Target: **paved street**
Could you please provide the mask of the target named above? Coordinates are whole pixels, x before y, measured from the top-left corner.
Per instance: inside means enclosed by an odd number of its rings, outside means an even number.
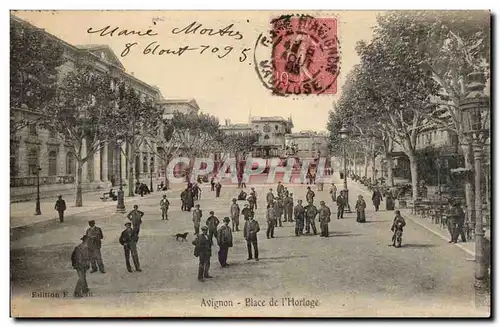
[[[77,214],[64,224],[52,223],[45,225],[43,229],[37,225],[19,230],[11,240],[12,311],[15,316],[180,316],[188,315],[225,316],[292,316],[296,315],[317,316],[457,316],[487,315],[486,311],[477,311],[474,304],[473,277],[473,262],[467,261],[465,252],[408,220],[403,239],[404,246],[399,249],[390,247],[392,212],[374,212],[368,198],[367,224],[356,224],[354,213],[345,215],[345,219],[337,221],[334,208],[330,228],[331,237],[327,239],[316,236],[295,237],[293,224],[286,223],[275,231],[276,239],[265,239],[265,194],[269,186],[264,185],[256,187],[259,197],[259,207],[255,216],[261,227],[259,235],[260,262],[247,261],[246,246],[241,232],[234,233],[234,246],[229,253],[230,268],[222,269],[217,261],[217,249],[213,248],[211,272],[214,278],[203,283],[197,281],[197,258],[193,257],[191,213],[181,212],[178,193],[168,193],[171,202],[170,221],[161,221],[159,206],[160,192],[143,198],[138,197],[126,203],[128,210],[136,202],[145,213],[138,249],[143,272],[127,273],[122,248],[117,241],[126,215],[115,213],[115,207],[111,206]],[[107,272],[87,275],[92,297],[73,300],[72,295],[77,277],[70,260],[71,253],[86,229],[88,219],[94,219],[105,235],[102,252]],[[224,186],[221,199],[214,199],[214,193],[205,188],[199,203],[204,211],[204,221],[212,209],[220,219],[228,215],[230,199],[238,193],[235,187]],[[286,297],[318,301],[314,309],[309,306],[283,306],[281,299]],[[305,198],[305,185],[294,185],[288,187],[294,194],[294,200]],[[54,292],[61,298],[32,298],[32,292]],[[331,206],[326,186],[325,192],[316,192],[315,204],[324,199]],[[173,234],[189,231],[188,242],[176,241]],[[218,308],[202,304],[204,300],[227,301]],[[353,186],[350,193],[351,208],[360,190]],[[246,303],[265,300],[263,307],[248,307]],[[278,299],[278,306],[269,306],[269,299]]]

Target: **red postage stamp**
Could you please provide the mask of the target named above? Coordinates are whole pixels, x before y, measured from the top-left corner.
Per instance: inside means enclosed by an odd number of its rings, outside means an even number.
[[[273,87],[275,93],[284,95],[289,94],[337,94],[337,78],[339,71],[339,47],[337,35],[337,18],[316,18],[309,16],[282,16],[271,22],[272,28],[271,33],[273,46],[272,53],[272,60],[274,83]]]

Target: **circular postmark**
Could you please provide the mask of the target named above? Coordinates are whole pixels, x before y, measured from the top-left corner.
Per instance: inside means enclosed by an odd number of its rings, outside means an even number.
[[[335,94],[337,90],[337,77],[340,69],[339,60],[339,44],[337,34],[337,18],[316,18],[305,15],[286,15],[272,20],[270,35],[260,34],[255,44],[254,59],[255,68],[262,83],[275,94],[284,96],[289,95],[314,94]]]

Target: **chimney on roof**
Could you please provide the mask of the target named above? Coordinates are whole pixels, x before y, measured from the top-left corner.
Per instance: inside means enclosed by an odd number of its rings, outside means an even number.
[[[130,75],[133,76],[134,76],[134,72],[130,72]]]
[[[225,126],[230,126],[231,124],[230,119],[225,119]]]

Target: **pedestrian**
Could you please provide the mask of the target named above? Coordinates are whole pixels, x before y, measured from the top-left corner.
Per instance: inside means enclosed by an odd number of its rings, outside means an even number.
[[[283,193],[285,198],[289,196],[290,194],[289,189],[288,191],[287,187],[285,187]]]
[[[277,190],[277,196],[280,198],[284,196],[283,191],[284,193],[284,185],[280,182],[282,181],[278,181]]]
[[[250,208],[253,212],[253,210],[257,210],[257,194],[254,188],[252,187],[251,189],[250,196],[248,200],[250,205]]]
[[[305,214],[305,210],[303,206],[302,205],[302,200],[298,200],[298,204],[296,205],[294,209],[295,221],[295,235],[298,236],[303,235],[304,225]]]
[[[321,232],[320,236],[323,237],[329,237],[329,227],[328,225],[331,220],[331,213],[330,208],[326,205],[324,201],[320,201],[319,216],[320,226]]]
[[[315,195],[314,191],[311,190],[311,187],[308,186],[307,189],[306,197],[306,201],[309,203],[313,203]]]
[[[284,217],[284,221],[287,222],[293,222],[293,193],[289,193],[288,195],[285,191],[285,198],[283,201]]]
[[[222,186],[220,182],[221,181],[217,181],[217,183],[215,185],[216,198],[219,198],[220,196],[220,194]]]
[[[357,217],[356,221],[360,223],[362,223],[366,222],[366,218],[365,214],[366,204],[365,200],[364,200],[362,195],[359,195],[358,198],[355,208],[356,209]]]
[[[394,197],[392,193],[393,192],[389,190],[387,193],[386,198],[386,209],[387,211],[391,211],[394,210],[395,206],[394,201]]]
[[[74,297],[79,298],[85,296],[89,293],[89,290],[86,278],[86,273],[90,266],[90,261],[88,247],[87,242],[88,238],[85,234],[81,239],[82,243],[75,247],[74,251],[72,253],[71,259],[72,263],[72,267],[77,271],[78,278],[74,292]]]
[[[199,233],[200,226],[202,215],[202,211],[199,204],[196,204],[195,208],[193,211],[193,219],[194,231],[195,235],[198,235]]]
[[[218,235],[217,239],[219,247],[218,258],[219,256],[219,262],[223,268],[228,267],[227,260],[228,252],[229,248],[233,246],[233,238],[231,228],[228,226],[230,221],[230,217],[224,217],[223,222],[225,223],[218,229]]]
[[[214,278],[209,275],[211,252],[212,243],[207,234],[209,228],[206,226],[201,226],[202,234],[198,234],[192,244],[195,245],[194,255],[199,258],[198,275],[198,280],[203,283],[205,279],[210,278]]]
[[[243,216],[245,221],[249,220],[249,218],[251,214],[252,211],[249,204],[245,204],[243,209],[242,209],[241,213]]]
[[[318,213],[316,206],[315,207],[312,201],[305,207],[306,219],[306,235],[310,234],[311,227],[312,228],[313,234],[317,236],[317,231],[315,223],[315,218]]]
[[[161,201],[160,202],[160,207],[162,214],[162,220],[168,220],[168,211],[170,203],[169,203],[168,199],[167,199],[165,194],[164,194]]]
[[[212,245],[214,235],[216,238],[217,236],[217,228],[219,224],[219,222],[218,218],[214,215],[214,211],[210,211],[210,216],[207,218],[206,225],[208,228],[208,236],[211,243]]]
[[[186,189],[182,191],[180,195],[181,201],[181,211],[186,211],[186,203],[187,189]]]
[[[252,212],[249,220],[245,222],[244,231],[244,237],[247,243],[248,256],[247,260],[252,260],[252,245],[253,247],[255,260],[259,262],[258,253],[259,255],[258,248],[258,243],[257,234],[260,230],[258,222],[254,218],[254,212]]]
[[[403,232],[403,228],[405,227],[406,223],[404,219],[401,215],[399,210],[398,210],[396,211],[395,212],[395,217],[393,221],[393,223],[391,227],[391,231],[393,232],[392,241],[392,246],[396,246],[396,234],[395,232],[397,228],[398,224],[400,224],[401,228],[401,232]]]
[[[141,272],[141,271],[137,249],[138,236],[132,228],[132,224],[129,220],[125,222],[126,230],[122,231],[121,235],[119,239],[119,243],[123,246],[124,250],[126,265],[128,272],[132,272],[130,261],[130,256],[132,256],[133,261],[135,268],[137,272]]]
[[[269,204],[273,203],[275,198],[272,192],[272,189],[269,189],[269,191],[266,196],[266,200],[268,207],[269,205]]]
[[[337,205],[337,219],[343,219],[344,211],[346,204],[346,199],[344,193],[344,191],[341,191],[336,201]]]
[[[266,215],[267,225],[268,225],[266,233],[267,238],[274,238],[274,229],[276,225],[276,220],[275,207],[274,203],[270,203],[272,204],[268,204]]]
[[[277,226],[282,227],[282,218],[284,209],[283,202],[282,198],[278,197],[274,203],[274,207],[276,220],[277,222]]]
[[[144,212],[138,210],[138,205],[134,205],[133,207],[134,209],[127,216],[127,218],[131,221],[133,228],[134,231],[137,237],[139,236],[140,229],[142,222],[142,217],[144,216]]]
[[[191,210],[194,206],[194,201],[192,187],[193,186],[189,186],[186,190],[185,206],[187,211],[190,212]]]
[[[448,227],[451,237],[450,243],[457,243],[459,235],[461,234],[463,243],[466,241],[465,235],[463,231],[463,227],[465,220],[465,214],[461,207],[459,202],[451,200],[451,206],[448,212],[447,216],[448,223]]]
[[[215,189],[215,184],[214,177],[211,177],[210,182],[211,187],[211,191],[214,191]]]
[[[243,190],[242,189],[238,195],[238,201],[243,201],[247,200],[247,193]]]
[[[103,235],[102,231],[99,227],[95,226],[95,221],[93,220],[88,221],[89,227],[86,232],[88,249],[89,253],[90,262],[92,267],[91,273],[97,272],[98,270],[102,273],[105,273],[105,270],[101,254],[101,240],[103,239]]]
[[[56,200],[54,209],[58,212],[60,223],[64,222],[64,212],[66,209],[66,205],[65,201],[62,197],[62,195],[58,195],[58,200]]]
[[[232,202],[230,209],[230,213],[232,222],[232,231],[239,231],[239,220],[240,210],[239,205],[235,202],[238,201],[234,198],[233,197]]]
[[[337,194],[337,188],[335,184],[336,183],[332,183],[332,185],[330,189],[330,191],[331,197],[333,202],[336,202]]]
[[[376,187],[373,193],[372,198],[373,204],[375,208],[375,211],[378,212],[379,210],[380,202],[381,202],[383,198],[381,193],[379,189],[377,188]]]

